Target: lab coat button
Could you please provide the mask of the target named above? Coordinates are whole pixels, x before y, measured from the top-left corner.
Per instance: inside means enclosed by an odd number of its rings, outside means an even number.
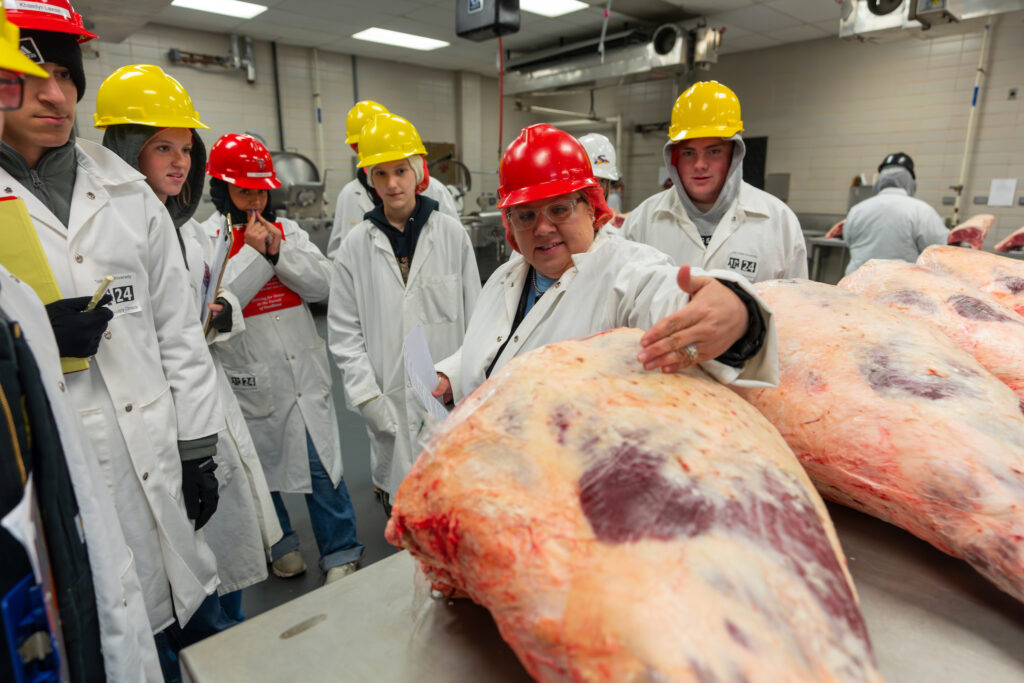
[[[502,336],[498,336],[497,338],[497,342],[499,343],[502,342]]]
[[[131,412],[133,409],[133,405],[130,403],[129,403],[125,405],[125,411],[127,412]]]
[[[125,598],[123,598],[123,606],[127,607],[127,599]]]
[[[280,321],[280,316],[275,316],[275,320],[278,321]]]
[[[560,281],[558,282],[556,282],[554,286],[557,288],[560,287]]]
[[[295,355],[291,355],[290,358],[291,360],[295,360]]]
[[[109,340],[112,336],[111,332],[108,329],[105,333],[104,331],[104,338]]]
[[[148,472],[144,472],[142,476],[143,481],[148,480]]]
[[[302,397],[302,393],[300,391],[298,394],[297,392],[297,397],[300,398]]]
[[[66,390],[65,384],[62,382],[58,382],[58,386],[61,392],[65,392]]]
[[[84,260],[81,254],[76,254],[74,258],[75,262],[81,264]]]
[[[91,199],[95,199],[95,197],[94,193],[90,192],[87,192],[86,194],[87,198]]]
[[[518,342],[519,340],[518,335],[517,335],[513,337],[513,342]]]
[[[13,189],[10,187],[5,187],[4,190],[4,192],[8,194],[12,194],[13,193]]]

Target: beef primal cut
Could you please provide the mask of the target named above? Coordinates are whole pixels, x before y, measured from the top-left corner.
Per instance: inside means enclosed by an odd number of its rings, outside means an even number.
[[[978,214],[951,229],[946,241],[950,245],[966,244],[975,249],[980,250],[989,231],[995,219],[993,214]]]
[[[995,245],[994,249],[999,252],[1020,251],[1024,251],[1024,226],[1017,230]]]
[[[858,294],[820,283],[776,280],[760,283],[755,287],[772,308],[777,322],[780,377],[778,388],[740,391],[778,428],[824,496],[904,528],[947,553],[964,559],[1005,592],[1024,601],[1024,406],[1015,394],[935,327],[903,315]]]
[[[532,676],[543,681],[879,681],[866,630],[835,534],[820,498],[777,431],[750,406],[697,370],[672,375],[644,371],[636,360],[640,331],[618,330],[584,340],[550,345],[514,360],[463,401],[435,433],[397,492],[386,537],[412,552],[436,587],[468,596],[491,611],[501,633]]]
[[[901,261],[891,260],[871,260],[839,282],[839,287],[867,296],[904,314],[936,325],[953,341],[1024,399],[1024,317],[1002,305],[999,301],[962,280]]]
[[[953,275],[970,283],[1000,300],[1005,305],[1024,315],[1024,262],[1020,262],[1008,257],[981,251],[951,246],[933,246],[925,248],[916,263],[929,269]]]

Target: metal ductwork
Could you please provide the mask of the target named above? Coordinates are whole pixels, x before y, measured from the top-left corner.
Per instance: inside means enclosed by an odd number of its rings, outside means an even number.
[[[843,0],[840,12],[839,37],[880,41],[896,39],[912,35],[923,37],[935,37],[978,30],[988,17],[1009,12],[1024,10],[1024,0]]]
[[[674,24],[665,24],[650,32],[632,30],[607,35],[604,40],[604,56],[599,53],[600,38],[596,38],[547,49],[532,51],[526,55],[507,61],[504,85],[505,95],[511,95],[575,87],[597,87],[676,76],[694,67],[693,53],[694,39],[692,32]],[[704,27],[701,37],[701,65],[717,62],[718,33]]]

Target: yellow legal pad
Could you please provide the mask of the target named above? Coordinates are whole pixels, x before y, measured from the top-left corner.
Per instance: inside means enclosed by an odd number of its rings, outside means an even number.
[[[17,197],[0,197],[0,229],[2,236],[0,240],[0,263],[13,275],[30,285],[45,305],[62,298],[58,286],[43,249],[34,225],[23,201]],[[61,358],[62,371],[66,374],[87,369],[89,365],[88,360],[83,358]]]

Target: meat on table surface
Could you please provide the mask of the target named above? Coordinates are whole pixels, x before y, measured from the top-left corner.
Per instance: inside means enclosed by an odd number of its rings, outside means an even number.
[[[918,258],[917,264],[932,270],[953,275],[970,283],[976,287],[1000,300],[1004,304],[1024,316],[1024,262],[1007,257],[982,251],[951,246],[934,245],[926,248]]]
[[[1016,251],[1024,251],[1024,226],[1009,235],[1004,239],[995,245],[994,249],[999,252]]]
[[[899,312],[935,325],[959,346],[1024,399],[1024,317],[1006,307],[998,300],[960,279],[898,260],[871,260],[839,282],[838,286],[871,298]]]
[[[947,553],[964,559],[1006,593],[1024,601],[1024,402],[934,326],[908,317],[858,294],[820,283],[775,280],[757,284],[758,290],[774,311],[778,331],[780,382],[776,389],[739,390],[778,428],[824,496],[904,528]]]
[[[435,433],[397,493],[387,538],[411,550],[437,588],[466,595],[490,610],[502,634],[531,675],[540,681],[713,680],[778,681],[880,681],[843,555],[821,499],[777,431],[750,406],[698,370],[673,375],[644,371],[636,360],[640,331],[618,330],[583,340],[553,344],[514,360],[463,401]]]
[[[995,219],[993,214],[979,214],[971,217],[951,230],[947,239],[947,244],[952,245],[966,244],[975,249],[981,249],[985,239]]]

